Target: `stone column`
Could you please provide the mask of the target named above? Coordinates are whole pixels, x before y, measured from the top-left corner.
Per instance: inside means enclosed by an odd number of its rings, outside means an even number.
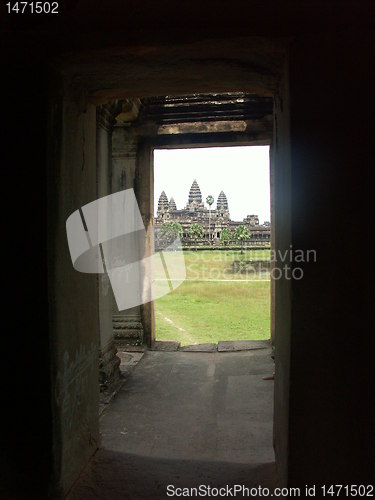
[[[275,186],[274,182],[275,168],[275,151],[274,153],[275,146],[271,143],[270,150],[270,194],[271,222],[270,243],[271,253],[270,274],[271,272],[270,285],[271,300],[270,307],[270,339],[273,346],[275,342],[275,311],[276,313],[275,304],[276,292],[275,281],[272,276],[273,271],[275,267],[275,261],[272,257],[272,252],[275,247],[275,200],[274,202],[275,194]]]
[[[120,375],[119,367],[120,363],[120,358],[116,356],[117,350],[114,341],[112,331],[112,306],[114,299],[112,291],[107,274],[99,274],[99,315],[100,331],[99,354],[99,378],[101,397],[102,401],[115,390],[118,384]],[[112,134],[115,121],[115,117],[119,109],[119,102],[115,100],[112,104],[97,106],[97,143],[96,147],[97,155],[97,198],[103,197],[112,193],[112,188],[111,184],[112,172],[111,164],[112,160]]]
[[[137,159],[138,144],[136,132],[131,128],[131,124],[120,124],[114,127],[113,138],[112,161],[112,190],[115,192],[126,189],[134,188],[134,183]],[[124,311],[118,311],[115,301],[113,301],[112,318],[112,323],[114,343],[119,351],[124,350],[134,350],[140,348],[143,344],[143,328],[141,318],[141,307],[137,306]],[[140,255],[139,249],[137,248],[138,255]],[[134,240],[134,246],[138,242]]]
[[[138,148],[137,165],[135,180],[135,191],[143,221],[146,229],[146,240],[143,240],[140,246],[140,252],[143,259],[141,263],[141,278],[143,281],[143,289],[147,288],[153,275],[153,264],[149,257],[154,254],[154,221],[153,210],[154,190],[153,167],[153,155],[151,142],[144,138]],[[155,315],[154,302],[145,301],[141,308],[141,315],[144,332],[144,341],[147,346],[151,347],[155,340]]]

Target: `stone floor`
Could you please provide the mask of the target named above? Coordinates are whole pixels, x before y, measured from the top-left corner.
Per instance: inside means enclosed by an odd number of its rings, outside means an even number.
[[[190,487],[202,484],[217,487],[227,485],[242,484],[248,487],[274,487],[276,479],[272,441],[273,381],[262,379],[274,371],[270,348],[236,352],[175,352],[149,351],[145,353],[134,370],[130,373],[122,388],[100,418],[102,445],[70,493],[68,499],[116,499],[167,498],[166,491],[167,485]]]

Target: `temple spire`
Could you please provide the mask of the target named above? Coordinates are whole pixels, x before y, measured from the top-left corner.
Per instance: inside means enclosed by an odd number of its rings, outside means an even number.
[[[191,187],[189,192],[188,205],[194,204],[193,203],[198,205],[202,203],[202,197],[200,189],[196,179],[194,179],[194,180]]]
[[[168,198],[165,192],[166,191],[162,191],[158,201],[158,213],[162,213],[168,210],[169,205]]]
[[[224,192],[222,191],[221,191],[218,197],[217,202],[217,210],[228,210],[228,203],[227,198]]]
[[[173,197],[171,197],[169,203],[169,209],[170,211],[174,211],[177,210],[177,207]]]

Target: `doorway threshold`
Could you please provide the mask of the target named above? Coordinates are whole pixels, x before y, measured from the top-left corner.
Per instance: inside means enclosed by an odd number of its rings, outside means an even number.
[[[143,345],[133,346],[131,345],[117,349],[117,355],[121,361],[119,368],[121,373],[121,379],[122,383],[127,379],[141,360],[147,351],[168,352],[181,352],[212,353],[214,352],[225,353],[256,350],[263,349],[268,349],[272,347],[270,340],[224,341],[219,341],[217,344],[211,343],[196,344],[181,346],[179,341],[166,341],[160,340],[154,342],[152,348],[148,349]]]
[[[179,341],[166,341],[160,340],[154,342],[150,350],[155,351],[168,351],[172,352],[176,351],[191,352],[229,352],[244,351],[258,349],[263,349],[271,347],[270,340],[250,340],[228,341],[218,341],[218,343],[212,343],[196,344],[181,346]]]

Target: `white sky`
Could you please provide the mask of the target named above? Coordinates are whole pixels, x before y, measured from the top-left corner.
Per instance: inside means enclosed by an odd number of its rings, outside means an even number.
[[[216,204],[219,193],[222,189],[227,197],[231,220],[241,221],[249,214],[255,214],[259,216],[259,222],[270,221],[269,151],[269,146],[236,146],[231,147],[196,148],[192,149],[162,149],[154,150],[155,216],[157,209],[157,204],[160,194],[164,190],[169,200],[173,197],[179,210],[186,207],[191,183],[196,179],[201,190],[203,203],[208,207],[205,201],[208,195],[212,195],[215,201],[211,208],[216,208]]]

